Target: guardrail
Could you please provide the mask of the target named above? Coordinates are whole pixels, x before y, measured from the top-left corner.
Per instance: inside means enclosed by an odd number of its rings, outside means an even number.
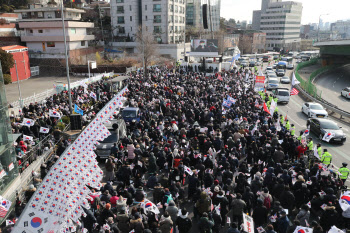
[[[311,101],[314,102],[318,103],[322,105],[327,109],[331,111],[340,115],[340,119],[342,119],[344,117],[350,117],[350,112],[348,112],[338,108],[337,106],[332,104],[321,98],[316,98],[311,95],[308,93],[298,84],[299,85],[295,85],[296,89],[305,97]],[[292,78],[292,74],[291,72],[290,78]],[[314,78],[316,78],[315,76]]]

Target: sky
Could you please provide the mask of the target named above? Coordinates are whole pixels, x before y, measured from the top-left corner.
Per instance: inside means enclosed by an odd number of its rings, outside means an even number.
[[[314,23],[318,23],[320,14],[329,14],[327,15],[322,15],[321,17],[324,22],[333,22],[337,20],[341,20],[350,19],[349,12],[349,7],[350,3],[349,0],[296,0],[303,4],[302,20],[302,24]],[[260,10],[261,6],[261,0],[221,0],[221,16],[227,19],[232,18],[236,20],[247,20],[247,22],[252,21],[252,14],[253,10]]]

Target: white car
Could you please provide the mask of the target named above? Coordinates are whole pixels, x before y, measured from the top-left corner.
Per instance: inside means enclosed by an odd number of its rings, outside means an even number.
[[[341,96],[345,96],[344,97],[349,99],[350,97],[350,87],[346,87],[348,88],[344,88],[341,92]]]
[[[267,66],[265,70],[265,74],[266,73],[269,71],[273,71],[273,68],[271,66]]]
[[[305,103],[304,103],[301,110],[305,114],[310,118],[326,118],[328,117],[328,113],[327,112],[323,107],[323,106],[317,103],[311,102],[307,102]]]
[[[290,78],[286,76],[282,76],[284,77],[281,77],[280,82],[285,84],[289,84],[290,82]]]
[[[286,68],[289,69],[294,69],[294,64],[290,63],[292,64],[287,64]]]
[[[278,79],[273,77],[269,77],[266,82],[266,87],[267,85],[266,89],[269,90],[275,89],[279,87],[279,83]]]

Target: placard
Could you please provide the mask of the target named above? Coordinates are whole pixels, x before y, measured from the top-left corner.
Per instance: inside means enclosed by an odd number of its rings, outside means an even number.
[[[244,223],[243,230],[246,232],[250,233],[254,233],[254,227],[253,218],[248,215],[243,213],[243,217]]]

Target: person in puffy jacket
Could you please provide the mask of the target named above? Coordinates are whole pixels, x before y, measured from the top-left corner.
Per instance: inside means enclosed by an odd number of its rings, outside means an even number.
[[[203,213],[207,213],[211,211],[211,199],[206,192],[203,191],[200,195],[200,199],[197,202],[195,206],[198,214],[202,216]]]

